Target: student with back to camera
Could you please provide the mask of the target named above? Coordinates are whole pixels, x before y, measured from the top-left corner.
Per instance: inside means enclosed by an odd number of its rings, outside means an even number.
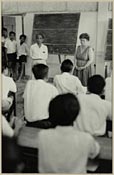
[[[81,131],[87,132],[95,136],[100,136],[105,135],[106,131],[106,121],[107,119],[112,120],[112,114],[111,103],[108,101],[103,99],[102,100],[100,96],[104,93],[105,82],[104,78],[100,75],[94,75],[88,79],[87,87],[88,91],[88,93],[86,94],[80,94],[78,95],[78,99],[80,103],[81,109],[78,117],[75,123],[74,123],[76,128]]]
[[[73,93],[75,95],[79,94],[77,93],[82,93],[86,92],[86,88],[82,86],[81,82],[80,81],[77,76],[72,75],[73,65],[72,61],[68,59],[67,59],[63,61],[60,68],[61,70],[61,75],[56,75],[54,78],[54,84],[58,90],[58,92],[61,94],[66,93],[70,92],[68,93]]]
[[[93,159],[99,154],[99,145],[93,138],[89,133],[85,133],[74,129],[73,124],[74,120],[76,119],[78,114],[80,110],[80,106],[77,98],[72,94],[68,93],[68,94],[59,95],[53,99],[50,103],[49,108],[49,119],[51,122],[53,126],[53,128],[46,130],[41,130],[38,134],[39,163],[38,165],[40,174],[41,173],[77,173],[75,174],[82,173],[86,173],[87,169],[87,162],[88,158]]]
[[[27,125],[33,127],[38,127],[42,122],[43,119],[44,121],[48,119],[48,106],[50,101],[57,95],[58,95],[58,91],[57,90],[54,86],[49,83],[47,83],[48,75],[48,70],[49,70],[47,65],[43,64],[37,64],[33,66],[32,71],[34,75],[35,79],[34,80],[30,80],[28,81],[26,86],[25,89],[23,96],[24,100],[24,109],[25,117],[27,121]]]

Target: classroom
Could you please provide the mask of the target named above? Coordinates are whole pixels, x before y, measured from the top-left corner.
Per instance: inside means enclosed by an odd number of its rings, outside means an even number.
[[[14,1],[9,1],[1,0],[1,7],[1,67],[2,71],[1,76],[1,106],[2,138],[2,173],[57,173],[84,174],[113,173],[113,163],[112,131],[113,124],[112,119],[113,115],[112,111],[113,93],[112,87],[113,83],[113,38],[113,1],[90,1],[64,0],[58,1],[54,0]]]

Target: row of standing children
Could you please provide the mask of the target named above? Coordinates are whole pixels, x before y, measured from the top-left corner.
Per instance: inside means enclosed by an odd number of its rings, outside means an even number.
[[[9,32],[9,39],[7,36],[7,30],[8,29],[4,28],[2,30],[2,56],[3,60],[2,58],[2,63],[5,62],[7,63],[9,70],[9,76],[11,76],[16,82],[16,80],[20,81],[23,75],[25,75],[24,68],[25,70],[25,64],[27,61],[27,56],[29,55],[29,51],[28,47],[26,43],[26,35],[22,34],[21,36],[20,34],[19,40],[20,38],[20,42],[19,45],[15,39],[16,34],[13,31]]]

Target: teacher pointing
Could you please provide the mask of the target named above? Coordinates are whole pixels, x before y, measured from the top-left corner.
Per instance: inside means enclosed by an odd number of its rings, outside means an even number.
[[[87,33],[82,33],[79,37],[81,45],[77,47],[77,50],[75,54],[75,63],[76,61],[74,72],[73,74],[77,76],[80,80],[84,86],[88,86],[87,85],[88,78],[92,75],[91,65],[93,61],[94,57],[94,53],[93,49],[89,44],[90,37],[89,36]]]

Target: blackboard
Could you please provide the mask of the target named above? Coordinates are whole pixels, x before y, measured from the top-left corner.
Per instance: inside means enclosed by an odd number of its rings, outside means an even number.
[[[105,60],[112,60],[112,20],[110,17],[108,25],[107,37],[106,48]]]
[[[32,43],[36,42],[35,41],[35,37],[37,33],[43,33],[45,37],[44,43],[48,46],[48,50],[50,54],[72,54],[70,55],[74,54],[76,45],[78,29],[80,16],[80,13],[75,13],[77,14],[44,14],[40,15],[36,14],[34,17],[33,30],[32,39]]]

